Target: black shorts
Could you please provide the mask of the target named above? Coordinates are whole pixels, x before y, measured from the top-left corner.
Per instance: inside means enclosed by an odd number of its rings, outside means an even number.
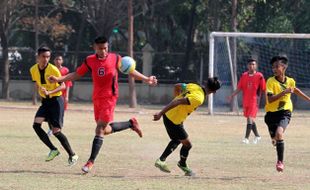
[[[269,131],[271,137],[274,138],[276,133],[277,128],[280,127],[284,128],[285,129],[288,125],[290,121],[291,117],[291,111],[287,110],[280,110],[282,111],[272,112],[267,112],[265,116],[265,123],[267,124]]]
[[[57,97],[47,98],[42,99],[42,103],[37,112],[35,116],[36,117],[43,117],[48,123],[54,127],[58,128],[62,128],[63,124],[64,110],[64,103],[62,95]]]
[[[163,121],[167,132],[170,138],[170,139],[175,140],[184,140],[188,138],[188,135],[184,128],[183,124],[177,125],[176,125],[165,116],[167,115],[163,115]]]

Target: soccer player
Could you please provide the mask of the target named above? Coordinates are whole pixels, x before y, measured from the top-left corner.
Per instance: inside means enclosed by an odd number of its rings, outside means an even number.
[[[118,97],[118,62],[122,60],[119,55],[108,52],[108,40],[103,36],[99,36],[94,41],[94,46],[95,54],[88,56],[82,64],[82,65],[77,68],[76,71],[65,76],[59,77],[51,75],[50,80],[56,82],[61,82],[78,79],[88,72],[90,72],[93,80],[93,95],[94,113],[96,124],[95,136],[93,140],[91,154],[86,164],[82,168],[83,173],[88,173],[91,169],[103,143],[104,135],[107,135],[130,128],[134,131],[142,138],[142,131],[137,121],[134,117],[127,121],[121,122],[113,122],[114,110]],[[141,80],[150,85],[157,85],[157,80],[155,76],[148,77],[135,70],[129,74],[136,79]]]
[[[63,57],[61,55],[57,55],[54,59],[54,63],[55,65],[59,70],[61,74],[61,76],[63,76],[69,73],[69,69],[67,67],[63,66],[62,67],[63,61]],[[66,86],[64,90],[62,90],[62,94],[64,101],[64,111],[66,111],[68,107],[69,97],[69,92],[71,85],[72,87],[72,82],[70,81],[66,81],[65,83],[65,87]],[[47,133],[50,137],[52,134],[52,128],[49,123],[49,129]]]
[[[202,105],[205,99],[209,94],[214,93],[221,87],[220,83],[216,77],[207,79],[205,87],[192,83],[184,84],[186,83],[179,83],[175,85],[174,91],[176,97],[166,106],[159,112],[154,115],[154,121],[159,120],[163,115],[163,121],[167,132],[171,140],[162,154],[155,162],[155,166],[164,172],[170,173],[168,166],[165,161],[168,156],[175,150],[180,143],[182,143],[182,147],[180,151],[180,160],[177,165],[184,172],[186,176],[193,176],[194,172],[187,166],[186,162],[189,152],[192,147],[192,145],[188,135],[184,128],[183,122],[184,122],[188,115],[192,113],[197,108]]]
[[[272,70],[275,75],[267,79],[266,94],[266,102],[265,109],[266,113],[265,118],[265,123],[267,124],[272,141],[272,145],[276,146],[277,155],[276,170],[282,172],[284,168],[283,160],[284,156],[284,133],[290,121],[293,108],[291,98],[291,94],[294,93],[299,96],[308,101],[310,101],[310,98],[306,95],[299,89],[295,85],[295,80],[285,75],[286,70],[288,66],[288,59],[284,56],[276,56],[271,59],[270,63],[272,66]]]
[[[63,66],[63,57],[61,55],[57,55],[54,59],[54,63],[55,65],[59,70],[61,74],[61,76],[67,75],[69,73],[69,69],[67,67]],[[64,110],[67,110],[68,106],[69,99],[69,95],[70,87],[72,87],[72,82],[70,81],[66,81],[65,84],[66,88],[63,90],[62,91],[62,95],[64,98]]]
[[[243,95],[243,113],[247,120],[246,130],[245,137],[242,142],[249,145],[249,137],[252,129],[255,136],[253,140],[254,145],[255,143],[256,145],[261,138],[258,132],[255,120],[257,112],[258,112],[259,102],[263,91],[265,91],[266,86],[264,77],[262,73],[257,71],[257,61],[251,58],[247,62],[248,71],[244,72],[241,77],[238,83],[237,89],[229,96],[228,95],[228,100],[231,101],[235,95],[242,91]]]
[[[55,136],[60,142],[69,155],[68,163],[71,165],[75,165],[78,159],[78,155],[74,153],[72,149],[66,136],[62,133],[61,129],[63,125],[64,106],[63,104],[62,91],[65,87],[65,83],[51,83],[48,79],[49,75],[61,76],[59,70],[53,65],[49,62],[51,54],[51,50],[47,47],[43,46],[38,49],[37,54],[37,59],[38,63],[32,66],[30,70],[31,76],[37,87],[38,93],[41,97],[42,103],[37,112],[34,119],[33,128],[40,139],[50,150],[50,152],[47,157],[45,161],[50,161],[60,154],[59,150],[53,145],[48,136],[42,128],[41,126],[43,121],[47,121],[52,127],[52,131]]]

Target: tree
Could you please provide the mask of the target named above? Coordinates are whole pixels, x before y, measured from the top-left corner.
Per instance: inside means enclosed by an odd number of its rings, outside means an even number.
[[[10,99],[9,90],[9,82],[10,78],[9,71],[9,64],[10,64],[8,59],[9,47],[10,39],[13,35],[13,27],[16,23],[16,22],[19,18],[20,13],[19,10],[20,2],[16,0],[9,0],[5,1],[0,1],[0,35],[2,51],[3,59],[3,66],[2,91],[2,98],[6,99]]]

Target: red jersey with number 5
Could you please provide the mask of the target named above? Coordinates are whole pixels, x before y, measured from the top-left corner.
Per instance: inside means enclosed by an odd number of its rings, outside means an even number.
[[[266,85],[265,80],[262,73],[258,72],[254,73],[256,74],[251,75],[247,72],[244,72],[241,77],[238,83],[238,89],[242,90],[243,94],[243,106],[256,106],[258,102],[257,101],[257,97],[261,95],[262,91],[265,91],[266,89]]]
[[[83,65],[80,66],[76,69],[76,73],[81,76],[85,74],[89,71],[91,71],[91,74],[93,82],[93,99],[104,98],[113,96],[118,97],[118,74],[117,65],[121,58],[119,55],[112,53],[108,53],[108,55],[105,59],[101,58],[100,58],[95,54],[88,56],[82,64]]]

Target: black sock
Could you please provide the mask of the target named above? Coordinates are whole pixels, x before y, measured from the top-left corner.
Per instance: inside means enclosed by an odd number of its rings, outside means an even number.
[[[252,130],[255,136],[258,137],[260,136],[257,129],[256,123],[253,123],[252,126]]]
[[[116,122],[110,123],[110,125],[112,129],[112,133],[124,130],[130,128],[132,125],[130,121],[127,121],[123,122]]]
[[[245,138],[247,138],[248,139],[250,135],[250,133],[252,129],[252,124],[247,124]]]
[[[40,139],[46,146],[50,148],[50,150],[57,150],[57,148],[53,145],[45,131],[41,128],[41,124],[37,123],[34,123],[33,126],[33,128]]]
[[[179,141],[175,140],[171,140],[164,151],[160,157],[161,162],[162,161],[165,161],[168,156],[175,150],[180,143]]]
[[[180,159],[179,164],[184,167],[188,166],[186,164],[186,162],[187,158],[189,154],[189,150],[193,147],[191,146],[187,146],[183,145],[180,151]]]
[[[95,136],[93,141],[91,155],[89,159],[89,161],[90,161],[94,162],[100,150],[103,143],[103,137],[97,136]]]
[[[277,140],[276,142],[276,146],[278,161],[279,161],[283,162],[284,152],[284,141],[282,140]]]
[[[54,135],[60,142],[70,157],[76,154],[72,151],[72,150],[68,140],[66,136],[60,131],[54,134]]]

